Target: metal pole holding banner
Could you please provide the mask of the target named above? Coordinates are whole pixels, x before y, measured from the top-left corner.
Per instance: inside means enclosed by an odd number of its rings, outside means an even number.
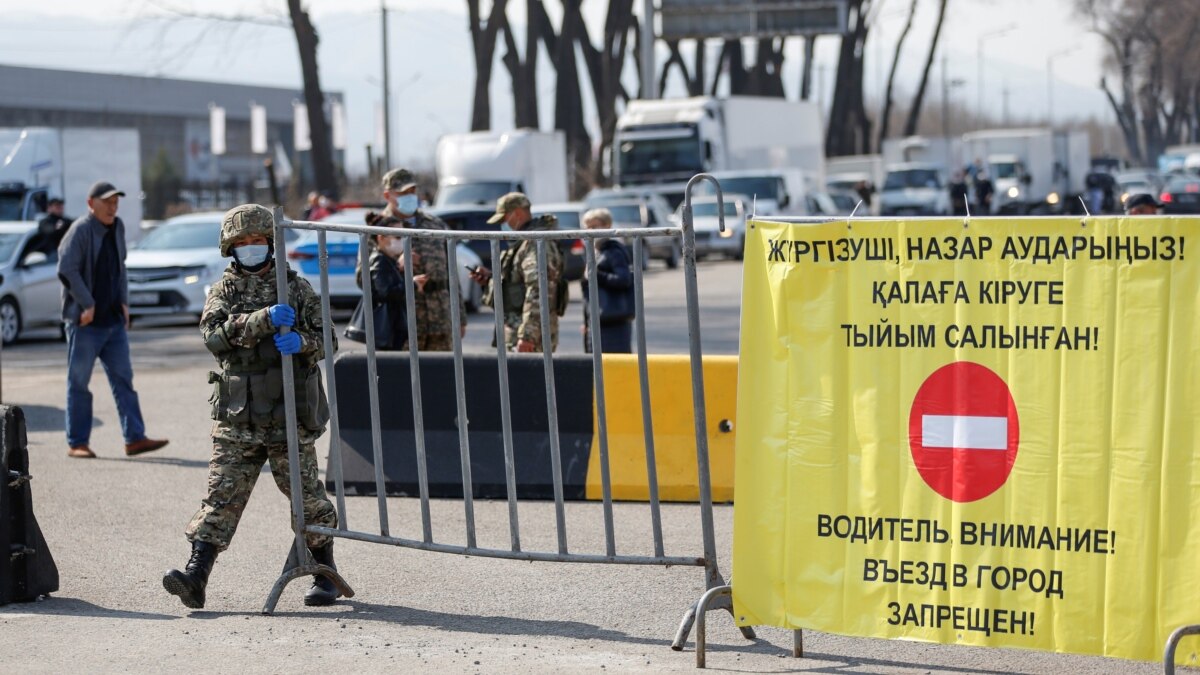
[[[703,379],[702,350],[698,311],[687,311],[697,459],[697,468],[704,552],[706,562],[707,588],[713,589],[726,585],[718,568],[717,563],[712,503],[705,393]],[[715,185],[720,232],[725,232],[723,195],[719,182],[710,174],[697,174],[687,182],[681,221],[683,242],[684,274],[686,300],[688,308],[698,308],[698,290],[695,259],[695,240],[692,204],[692,189],[699,181],[706,180]],[[733,614],[731,592],[728,597],[723,596],[713,603],[703,605],[699,603],[685,614],[671,647],[677,651],[683,648],[697,611],[702,608],[726,610]],[[746,639],[754,639],[754,630],[749,627],[741,627],[740,631]]]
[[[296,566],[285,570],[274,585],[262,610],[262,614],[272,614],[282,592],[290,581],[304,576],[319,575],[330,579],[345,597],[353,596],[353,591],[333,568],[315,562],[305,544],[305,526],[300,468],[299,444],[297,430],[298,420],[295,396],[295,378],[292,354],[281,354],[281,362],[290,483]],[[282,207],[276,206],[274,210],[275,271],[277,290],[277,304],[287,304],[289,300],[284,230],[287,220],[283,213]],[[280,335],[291,332],[290,327],[279,327]],[[330,331],[330,326],[326,323],[322,331]]]

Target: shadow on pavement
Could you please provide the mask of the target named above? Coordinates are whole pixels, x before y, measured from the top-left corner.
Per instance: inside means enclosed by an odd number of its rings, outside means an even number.
[[[351,600],[342,600],[324,611],[294,612],[275,611],[275,616],[288,617],[310,617],[323,620],[330,618],[333,610],[343,609],[347,618],[395,623],[411,626],[422,626],[454,632],[474,633],[488,635],[543,637],[563,637],[584,640],[596,640],[658,646],[668,649],[673,633],[657,638],[635,636],[581,622],[526,619],[507,616],[486,616],[448,613],[403,607],[369,604]],[[789,650],[762,640],[755,640],[739,645],[709,645],[709,650],[716,652],[733,651],[774,655],[791,654]],[[241,615],[262,615],[257,612],[194,612],[190,617],[211,619]]]
[[[6,606],[0,610],[0,617],[7,612],[34,614],[52,616],[75,616],[97,618],[108,618],[154,620],[171,620],[181,618],[174,615],[109,609],[95,605],[89,602],[77,599],[56,597],[52,595],[46,599],[38,602],[20,603],[14,603]]]
[[[26,418],[26,428],[28,432],[59,431],[65,431],[65,409],[57,406],[37,405],[25,405],[9,402],[21,408]],[[103,423],[99,418],[92,418],[92,428],[102,427]]]
[[[878,659],[848,657],[844,655],[832,655],[815,653],[806,651],[804,659],[799,660],[800,664],[807,659],[833,662],[837,665],[828,665],[803,671],[814,673],[834,673],[839,674],[846,673],[873,672],[878,668],[920,669],[925,672],[933,671],[987,675],[1020,675],[1019,671],[970,668],[942,665],[932,666],[927,664],[918,666],[912,662],[903,662]]]

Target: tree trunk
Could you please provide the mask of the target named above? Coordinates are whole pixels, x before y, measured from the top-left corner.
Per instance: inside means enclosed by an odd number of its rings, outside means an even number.
[[[833,99],[829,116],[826,143],[826,156],[865,154],[869,149],[871,138],[871,123],[866,114],[863,97],[863,60],[868,29],[867,17],[870,10],[870,0],[851,0],[849,10],[849,31],[842,39]]]
[[[584,124],[584,113],[575,51],[582,21],[580,13],[580,0],[564,0],[564,13],[558,38],[557,71],[557,82],[555,106],[555,127],[564,132],[567,141],[569,180],[573,197],[583,193],[584,182],[590,177],[591,144],[589,135]]]
[[[332,143],[324,107],[324,98],[320,84],[317,60],[318,37],[306,11],[301,6],[301,0],[288,0],[289,11],[298,47],[301,65],[305,103],[310,127],[311,147],[310,155],[317,190],[335,200],[339,193],[333,160]]]
[[[934,34],[931,41],[927,58],[920,83],[907,119],[903,133],[907,136],[916,135],[924,97],[933,63],[935,59],[940,36],[943,26],[949,0],[940,0],[939,12]]]
[[[805,36],[804,51],[804,62],[801,69],[801,76],[800,99],[805,101],[810,100],[811,96],[812,82],[812,77],[814,65],[815,42],[817,36]]]
[[[469,19],[469,29],[472,39],[476,67],[471,124],[471,131],[490,130],[490,84],[497,34],[501,24],[505,22],[505,11],[507,0],[494,0],[486,26],[481,25],[481,15],[479,9],[479,0],[467,0]],[[298,0],[289,0],[289,2],[298,2]]]
[[[880,129],[876,149],[881,152],[883,141],[888,138],[892,112],[894,84],[904,43],[911,29],[919,0],[912,0],[904,27],[896,42],[893,58],[887,81],[884,98],[883,107],[880,120]]]

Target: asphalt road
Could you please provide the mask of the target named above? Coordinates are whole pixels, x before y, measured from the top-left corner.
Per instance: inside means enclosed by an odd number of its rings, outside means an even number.
[[[210,580],[207,609],[190,612],[160,587],[163,570],[184,565],[189,549],[182,532],[203,495],[210,447],[206,373],[213,365],[190,322],[137,325],[132,334],[136,381],[150,434],[172,439],[164,451],[126,460],[113,404],[99,369],[93,381],[96,418],[92,441],[98,460],[67,459],[62,425],[65,390],[65,348],[52,334],[32,338],[2,352],[3,402],[22,406],[28,417],[35,510],[61,574],[61,589],[46,601],[0,607],[0,672],[284,672],[320,669],[335,672],[692,672],[692,642],[682,654],[668,648],[683,611],[705,590],[700,569],[513,562],[415,551],[347,541],[336,544],[339,567],[358,595],[326,609],[302,605],[303,581],[288,587],[274,617],[258,613],[291,544],[287,504],[265,476],[248,507],[231,548],[219,558]],[[1162,666],[1099,658],[841,637],[811,632],[805,634],[806,659],[790,658],[791,632],[760,627],[758,641],[743,641],[726,613],[709,615],[709,665],[712,670],[747,672],[904,673],[1154,673]],[[741,267],[735,263],[701,263],[702,330],[706,353],[736,353]],[[682,275],[656,268],[646,278],[652,352],[686,352]],[[668,556],[700,553],[698,509],[690,505],[664,505],[664,529]],[[573,552],[603,552],[605,537],[599,504],[568,504],[569,544]],[[619,552],[640,553],[650,549],[648,508],[637,503],[615,507]],[[555,550],[552,504],[521,504],[524,549]],[[505,546],[508,540],[506,502],[475,501],[480,545]],[[450,542],[463,540],[463,508],[459,501],[434,501],[435,537]],[[417,536],[416,500],[394,499],[387,502],[394,535]],[[732,507],[718,506],[714,515],[721,570],[730,574]],[[375,498],[350,498],[346,516],[356,529],[376,523]],[[472,315],[466,349],[489,350],[491,315]],[[564,327],[563,351],[581,351]]]

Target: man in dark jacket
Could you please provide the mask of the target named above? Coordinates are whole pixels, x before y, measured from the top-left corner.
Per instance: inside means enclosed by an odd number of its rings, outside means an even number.
[[[33,249],[43,252],[48,256],[56,256],[58,247],[72,222],[70,218],[64,215],[64,203],[62,199],[56,197],[50,199],[47,204],[47,214],[38,223],[38,242]]]
[[[68,368],[66,427],[70,457],[95,458],[89,446],[92,420],[92,396],[88,388],[96,359],[103,363],[114,396],[125,441],[125,454],[131,456],[159,449],[169,441],[147,439],[137,394],[134,389],[128,337],[128,281],[124,262],[126,253],[124,223],[116,216],[119,198],[126,195],[110,183],[102,181],[91,186],[88,197],[89,214],[71,224],[59,247],[58,275],[63,284],[62,303],[68,342]]]

